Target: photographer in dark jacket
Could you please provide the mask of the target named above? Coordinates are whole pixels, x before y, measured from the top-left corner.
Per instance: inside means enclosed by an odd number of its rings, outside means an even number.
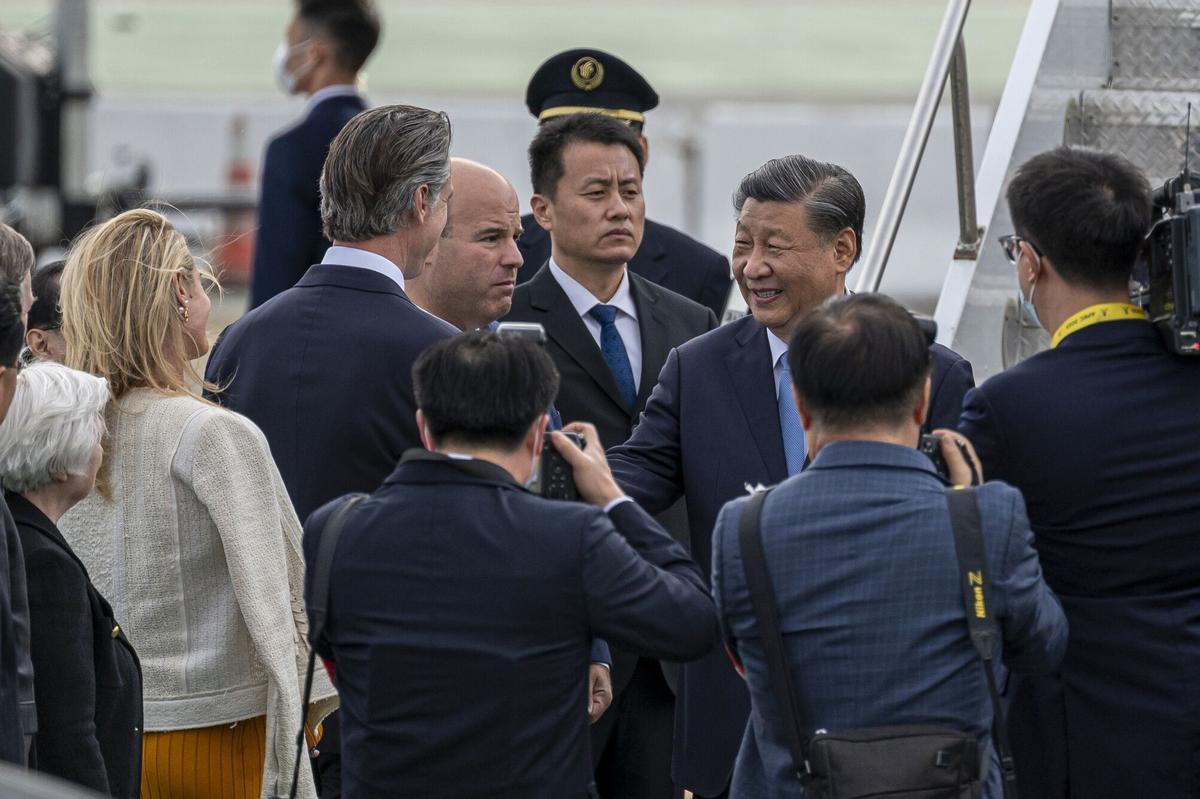
[[[107,795],[129,799],[139,796],[141,757],[142,698],[139,660],[114,618],[111,606],[92,584],[85,568],[57,528],[58,519],[92,491],[101,460],[102,411],[110,396],[106,380],[50,362],[27,367],[18,377],[16,390],[5,423],[0,426],[0,479],[23,546],[28,588],[32,655],[37,697],[38,730],[29,763],[32,767]]]
[[[558,373],[542,347],[523,338],[476,331],[432,345],[413,366],[418,425],[427,451],[410,451],[382,487],[350,511],[330,571],[329,615],[316,651],[334,663],[342,702],[343,782],[346,797],[585,797],[591,781],[586,673],[593,636],[645,657],[687,660],[709,652],[717,637],[715,610],[700,571],[683,548],[615,485],[593,425],[578,423],[566,426],[587,440],[582,452],[561,433],[551,433],[551,444],[568,463],[585,504],[545,499],[524,489],[540,461],[548,408],[558,388]],[[303,541],[309,576],[335,501],[310,516]]]

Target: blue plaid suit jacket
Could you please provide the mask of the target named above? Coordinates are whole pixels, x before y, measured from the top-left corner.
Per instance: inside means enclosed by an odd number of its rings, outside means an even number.
[[[988,752],[992,716],[983,666],[969,639],[943,483],[922,453],[899,445],[848,440],[825,445],[807,470],[779,485],[764,505],[760,524],[792,677],[804,714],[800,722],[805,731],[922,723],[943,725],[974,733]],[[734,770],[731,797],[795,797],[803,795],[791,763],[744,574],[738,540],[738,525],[745,498],[725,504],[714,529],[712,587],[730,645],[745,668],[753,708]],[[978,490],[988,566],[995,596],[992,603],[1002,630],[1005,665],[1025,672],[1054,669],[1065,651],[1068,629],[1059,602],[1044,582],[1020,492],[1002,483],[989,483]],[[985,797],[1000,797],[998,772],[992,765]]]

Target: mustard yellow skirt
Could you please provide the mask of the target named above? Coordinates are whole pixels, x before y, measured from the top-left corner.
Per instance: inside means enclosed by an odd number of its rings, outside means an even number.
[[[265,715],[233,724],[204,728],[144,734],[143,745],[141,799],[258,799],[261,794],[265,753]]]

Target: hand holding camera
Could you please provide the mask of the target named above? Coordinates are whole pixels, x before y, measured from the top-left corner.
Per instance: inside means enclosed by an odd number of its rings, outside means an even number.
[[[922,435],[919,447],[934,463],[940,475],[954,485],[965,486],[980,485],[984,481],[979,459],[968,439],[955,431],[944,429],[937,429],[930,435]],[[937,451],[932,451],[936,443]]]
[[[559,455],[571,467],[577,492],[581,499],[601,508],[624,495],[612,476],[595,427],[591,423],[574,422],[565,426],[563,430],[550,433],[550,441]],[[583,437],[584,446],[581,450],[565,433],[574,433]],[[547,479],[548,475],[543,475],[543,480]]]

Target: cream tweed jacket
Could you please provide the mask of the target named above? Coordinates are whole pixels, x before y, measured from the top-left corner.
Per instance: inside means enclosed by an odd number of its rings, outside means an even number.
[[[138,389],[111,403],[107,412],[109,435],[105,456],[111,502],[95,492],[62,517],[58,527],[87,567],[94,584],[112,603],[116,617],[140,656],[143,675],[145,729],[150,732],[214,726],[266,715],[266,747],[263,794],[286,793],[291,779],[307,655],[300,526],[262,432],[245,417],[186,395]],[[314,723],[336,706],[336,693],[318,664],[308,722]],[[302,766],[299,796],[315,797],[310,768]]]

